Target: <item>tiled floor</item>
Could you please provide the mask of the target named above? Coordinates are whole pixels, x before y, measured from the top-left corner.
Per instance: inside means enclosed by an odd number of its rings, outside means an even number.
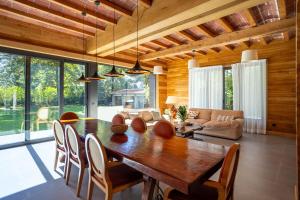
[[[238,141],[241,145],[241,153],[235,187],[235,200],[292,200],[296,181],[296,151],[295,140],[276,136],[268,136],[244,134],[243,138]],[[57,172],[53,171],[54,146],[54,142],[47,142],[38,144],[3,150],[0,151],[0,199],[9,200],[49,200],[56,199],[66,200],[79,199],[75,195],[76,179],[77,175],[75,169],[71,176],[70,185],[66,186],[63,180]],[[118,194],[113,199],[118,199],[131,200],[140,199],[142,184]],[[229,145],[235,141],[200,136],[209,142]],[[86,199],[87,183],[87,176],[85,176],[81,193],[81,199]],[[93,199],[104,199],[103,193],[95,187]],[[216,174],[213,179],[217,178],[219,174]]]

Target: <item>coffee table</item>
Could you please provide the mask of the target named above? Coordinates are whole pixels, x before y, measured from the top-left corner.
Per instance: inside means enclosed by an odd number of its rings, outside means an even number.
[[[185,138],[188,138],[197,140],[201,140],[203,139],[197,138],[195,138],[194,135],[194,131],[202,130],[203,128],[204,127],[200,125],[196,125],[192,124],[194,125],[187,125],[182,127],[179,125],[175,125],[176,135],[177,136]]]

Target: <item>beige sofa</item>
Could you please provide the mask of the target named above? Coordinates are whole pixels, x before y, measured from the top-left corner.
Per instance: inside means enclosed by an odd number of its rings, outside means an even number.
[[[198,115],[194,118],[190,118],[186,121],[193,123],[194,124],[198,124],[204,126],[203,130],[194,132],[197,134],[199,134],[219,137],[231,139],[235,139],[235,140],[241,137],[242,136],[244,120],[244,115],[242,111],[225,110],[205,109],[194,108],[190,108],[189,111],[193,111],[198,113]]]
[[[123,112],[119,112],[124,116],[125,120],[125,123],[129,125],[131,124],[132,119],[134,119],[136,117],[140,117],[144,119],[146,123],[147,127],[151,127],[155,125],[156,122],[162,119],[160,112],[156,111],[141,111],[137,113]]]

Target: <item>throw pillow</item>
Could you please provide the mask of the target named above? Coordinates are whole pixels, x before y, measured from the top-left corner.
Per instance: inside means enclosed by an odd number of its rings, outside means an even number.
[[[154,111],[152,111],[153,120],[156,121],[161,120],[160,112]]]
[[[195,111],[189,111],[188,114],[188,118],[191,119],[197,119],[199,114],[199,112]]]
[[[217,117],[217,121],[221,121],[219,122],[224,121],[232,121],[234,118],[234,116],[219,115],[218,115]]]
[[[146,122],[153,120],[153,116],[151,112],[147,111],[143,111],[139,113],[139,116],[143,118]]]

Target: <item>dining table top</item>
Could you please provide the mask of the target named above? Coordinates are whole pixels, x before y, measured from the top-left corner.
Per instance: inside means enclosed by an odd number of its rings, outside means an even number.
[[[193,140],[174,136],[174,137],[168,139],[157,135],[150,129],[142,133],[135,132],[130,126],[124,135],[116,135],[111,130],[111,122],[102,121],[97,119],[88,118],[71,121],[60,121],[65,124],[71,124],[83,138],[87,133],[94,133],[100,140],[103,145],[109,150],[124,157],[123,162],[150,177],[152,177],[169,185],[184,193],[188,194],[191,189],[198,184],[204,182],[218,170],[221,166],[228,149],[226,146],[209,143],[202,141]]]

